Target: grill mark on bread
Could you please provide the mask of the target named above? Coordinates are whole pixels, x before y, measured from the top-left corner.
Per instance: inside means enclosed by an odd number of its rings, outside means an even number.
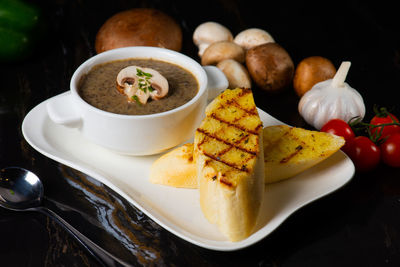
[[[251,116],[258,116],[257,108],[245,109],[236,100],[252,92],[250,89],[243,89],[235,98],[223,101],[213,113],[207,115],[207,117],[233,128],[238,129],[244,132],[243,136],[240,135],[241,138],[231,142],[227,141],[226,139],[220,138],[214,133],[209,133],[206,129],[198,128],[197,131],[203,134],[204,138],[197,144],[198,149],[201,150],[202,154],[208,158],[205,162],[205,166],[210,165],[212,161],[221,163],[238,171],[249,173],[248,162],[254,159],[258,153],[242,147],[239,145],[251,134],[259,137],[259,132],[262,127],[262,121],[252,130],[245,127],[247,126],[241,126],[236,123],[242,119]],[[218,116],[218,110],[226,109],[229,106],[233,106],[243,111],[243,115],[237,118],[232,123]],[[213,139],[228,146],[228,147],[214,154],[208,153],[200,148],[203,144],[208,142],[211,139]],[[237,164],[223,160],[221,157],[234,148],[239,150],[242,156],[247,155],[247,157],[243,159]],[[222,176],[218,181],[230,187],[233,186],[232,182]],[[224,99],[223,94],[219,98]],[[214,181],[217,178],[213,178]]]
[[[292,158],[298,154],[304,147],[305,146],[299,145],[295,148],[295,151],[289,155],[281,159],[280,163],[286,163]]]
[[[236,145],[230,143],[223,139],[217,137],[208,132],[203,129],[200,128],[196,130],[207,136],[202,141],[198,143],[198,148],[201,149],[202,153],[206,156],[214,160],[240,171],[249,172],[249,170],[247,167],[247,162],[257,156],[257,153],[240,147]],[[235,148],[241,151],[250,155],[247,159],[242,161],[240,165],[235,164],[222,160],[221,157],[223,155],[233,148]],[[206,138],[209,138],[214,139],[227,145],[229,146],[215,155],[208,153],[200,148],[206,142]],[[206,165],[207,165],[211,162],[207,161],[206,161]],[[248,138],[248,135],[245,135],[244,138]]]
[[[221,103],[219,109],[221,109],[225,108],[226,105],[230,106],[234,106],[243,111],[249,114],[253,115],[257,115],[257,111],[255,107],[251,108],[250,110],[248,109],[243,108],[236,100],[237,99],[231,99],[225,102],[226,103]]]
[[[214,139],[227,145],[231,147],[230,148],[225,150],[229,151],[230,149],[234,147],[237,148],[237,149],[255,156],[257,155],[257,153],[246,149],[239,146],[235,143],[233,144],[212,134],[201,128],[198,128],[197,130],[206,136],[212,139]],[[200,147],[205,141],[205,137],[198,145]],[[247,137],[249,136],[247,135],[243,135],[245,136],[241,139],[239,140],[242,140]]]
[[[220,182],[230,187],[232,187],[232,183],[229,181],[223,178],[222,179],[221,177]]]
[[[226,153],[234,147],[250,154],[254,154],[255,156],[255,152],[250,151],[242,148],[239,146],[237,145],[239,144],[246,138],[250,135],[245,134],[247,135],[242,135],[244,136],[233,143],[235,144],[232,144],[222,139],[218,140],[220,139],[216,137],[215,139],[219,141],[223,142],[228,145],[229,145],[229,147],[221,151],[218,155],[219,156],[221,156]],[[211,138],[213,137],[209,136],[207,136]]]
[[[293,129],[291,129],[285,133],[284,136],[287,135],[291,135],[291,137],[299,142],[301,144],[296,147],[294,152],[287,156],[281,159],[280,163],[287,163],[290,159],[294,157],[298,154],[300,153],[300,151],[304,149],[307,145],[303,141],[299,140],[299,138],[291,133]]]
[[[242,166],[237,166],[237,165],[223,160],[219,157],[208,153],[203,150],[202,149],[202,153],[206,156],[210,158],[215,161],[217,161],[230,167],[240,171],[246,172],[250,172],[248,168],[247,167],[247,163],[251,158],[252,160],[253,156],[248,158],[243,164],[239,164]],[[207,165],[211,162],[207,160],[205,165]]]
[[[222,109],[221,110],[226,108],[226,106],[234,106],[239,109],[247,113],[242,116],[235,119],[234,122],[238,122],[243,118],[248,116],[246,115],[258,116],[258,113],[256,107],[253,108],[249,110],[242,107],[237,101],[239,98],[251,93],[251,89],[243,89],[237,96],[236,98],[233,98],[226,101],[220,104],[218,108],[218,110]],[[223,122],[238,129],[249,132],[253,134],[258,135],[258,130],[259,132],[260,127],[262,127],[262,123],[259,123],[254,130],[251,130],[236,124],[227,121],[223,119],[218,117],[214,111],[213,113],[208,116],[222,122]]]
[[[238,98],[246,95],[252,93],[251,89],[249,88],[241,88],[243,89],[239,92],[238,97]]]
[[[256,108],[257,107],[254,107],[250,110],[248,110],[244,108],[237,102],[237,99],[239,99],[244,96],[248,94],[252,94],[251,89],[245,89],[241,91],[237,96],[226,101],[224,102],[227,103],[229,105],[233,105],[242,110],[253,115],[257,115],[258,114]]]
[[[257,131],[262,127],[262,123],[259,124],[255,129],[256,130],[251,130],[236,124],[232,123],[220,118],[214,113],[213,113],[209,115],[209,117],[226,124],[230,126],[246,132],[256,135],[258,135],[258,133]],[[235,121],[235,122],[239,120],[246,116],[243,116],[236,120]]]
[[[228,106],[234,106],[248,114],[252,115],[253,116],[258,116],[257,108],[255,107],[254,107],[250,109],[246,109],[237,102],[237,98],[238,99],[243,96],[251,93],[251,90],[249,89],[243,89],[238,95],[238,97],[231,99],[225,102]],[[261,126],[262,128],[262,124],[261,121],[254,130],[245,129],[248,131],[252,133],[257,135],[260,128]],[[240,121],[243,117],[246,117],[246,115],[242,115],[244,116],[239,117],[234,120],[234,122]],[[224,109],[225,107],[225,105],[221,104],[219,108],[220,109]],[[240,129],[241,127],[237,125],[233,125]],[[214,115],[215,115],[215,113],[211,114]]]

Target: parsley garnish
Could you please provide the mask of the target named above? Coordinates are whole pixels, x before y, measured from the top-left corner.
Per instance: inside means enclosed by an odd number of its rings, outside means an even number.
[[[136,103],[140,105],[141,105],[141,103],[137,95],[133,95],[132,97],[133,101],[134,99]]]
[[[137,76],[140,77],[138,81],[139,81],[138,86],[139,84],[139,90],[141,90],[146,93],[148,89],[149,93],[150,92],[154,91],[154,87],[153,89],[150,82],[150,79],[153,75],[149,73],[147,73],[138,68],[137,69]]]

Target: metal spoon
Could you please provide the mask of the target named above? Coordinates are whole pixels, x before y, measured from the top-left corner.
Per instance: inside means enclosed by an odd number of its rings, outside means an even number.
[[[82,246],[104,266],[129,266],[128,264],[121,261],[94,243],[82,234],[58,215],[54,212],[41,205],[43,197],[44,191],[43,185],[40,179],[32,172],[22,168],[16,167],[9,167],[0,170],[0,206],[4,208],[16,211],[38,211],[53,219],[66,229]]]

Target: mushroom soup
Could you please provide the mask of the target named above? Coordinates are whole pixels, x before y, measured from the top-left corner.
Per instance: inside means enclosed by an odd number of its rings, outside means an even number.
[[[102,110],[118,114],[135,115],[143,115],[164,112],[180,106],[188,102],[197,94],[199,86],[196,78],[188,71],[177,65],[171,63],[150,59],[129,59],[127,60],[118,60],[100,64],[94,67],[85,75],[81,79],[78,88],[81,98],[91,105]],[[131,65],[147,68],[151,68],[157,71],[167,79],[169,88],[166,96],[158,100],[150,99],[144,105],[138,101],[127,101],[127,96],[122,93],[118,88],[117,83],[117,77],[121,70]]]

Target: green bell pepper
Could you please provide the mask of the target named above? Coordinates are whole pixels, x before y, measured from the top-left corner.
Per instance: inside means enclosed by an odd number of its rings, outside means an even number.
[[[31,4],[18,0],[0,0],[0,61],[6,62],[19,60],[28,56],[32,51],[39,36],[38,35],[40,30],[41,16],[39,8]]]

